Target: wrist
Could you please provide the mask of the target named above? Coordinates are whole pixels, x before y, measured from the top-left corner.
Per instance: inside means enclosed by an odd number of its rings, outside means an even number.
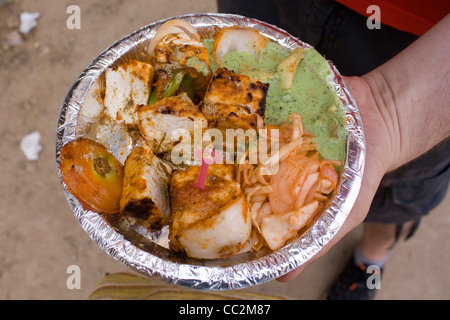
[[[363,113],[369,118],[362,122],[371,129],[372,125],[376,127],[378,139],[376,148],[382,157],[385,168],[385,172],[391,171],[397,168],[403,164],[401,155],[405,153],[403,149],[407,147],[402,138],[406,134],[402,132],[401,123],[402,120],[398,112],[397,105],[406,103],[399,101],[399,97],[395,95],[394,90],[390,85],[390,83],[383,74],[377,70],[375,70],[361,77],[366,87],[365,92],[366,108],[370,108],[370,110],[363,109]],[[396,86],[402,86],[398,82]]]
[[[376,101],[376,89],[371,87],[373,84],[365,77],[344,77],[347,84],[352,95],[355,99],[361,116],[366,143],[366,169],[368,161],[370,164],[370,170],[381,178],[384,174],[392,169],[394,160],[396,156],[396,146],[398,142],[397,134],[390,123],[385,121],[385,116]]]
[[[389,171],[393,170],[420,156],[442,141],[450,136],[450,107],[449,82],[450,66],[448,62],[449,43],[443,40],[449,37],[450,15],[446,16],[442,21],[400,53],[390,60],[362,77],[370,90],[376,112],[380,115],[386,129],[390,148],[391,162],[387,169]]]

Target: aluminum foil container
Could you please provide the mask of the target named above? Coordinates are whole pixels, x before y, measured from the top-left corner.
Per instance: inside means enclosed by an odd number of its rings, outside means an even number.
[[[217,290],[238,289],[263,283],[281,276],[299,267],[309,260],[335,236],[345,221],[354,204],[360,188],[365,158],[365,142],[361,119],[356,103],[350,94],[343,79],[333,64],[328,62],[333,73],[328,82],[335,90],[345,109],[347,134],[346,157],[339,188],[329,207],[309,225],[301,236],[275,251],[244,252],[227,259],[213,260],[200,260],[188,258],[174,253],[168,249],[168,230],[150,233],[136,222],[113,215],[101,215],[83,208],[75,197],[69,193],[61,177],[59,162],[60,150],[64,144],[82,136],[95,138],[102,141],[116,157],[123,162],[134,146],[133,141],[119,125],[95,131],[96,113],[100,107],[95,101],[95,88],[101,87],[104,80],[104,73],[107,68],[130,58],[136,58],[145,61],[147,56],[146,49],[149,40],[153,37],[160,25],[171,19],[166,19],[148,25],[116,42],[98,56],[81,74],[69,90],[63,102],[57,127],[56,148],[56,165],[62,187],[71,208],[80,225],[99,246],[112,257],[143,276],[191,288]],[[199,30],[202,35],[211,34],[215,27],[226,27],[236,25],[252,27],[265,36],[288,48],[303,47],[307,48],[311,46],[297,39],[280,28],[261,21],[237,15],[221,14],[196,14],[176,17],[187,21]]]

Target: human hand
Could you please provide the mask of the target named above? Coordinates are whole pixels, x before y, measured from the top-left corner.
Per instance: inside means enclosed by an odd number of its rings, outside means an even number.
[[[366,154],[365,167],[360,190],[359,195],[346,221],[339,231],[331,241],[325,246],[309,261],[297,269],[277,279],[279,282],[287,282],[295,279],[308,264],[314,260],[322,256],[327,252],[342,238],[349,232],[363,221],[368,212],[371,203],[381,179],[390,166],[391,160],[391,142],[388,127],[378,109],[369,86],[365,79],[361,77],[344,77],[345,82],[356,101],[361,115],[366,143]]]
[[[448,56],[450,49],[450,42],[445,40],[450,39],[450,13],[447,16],[411,45],[389,61],[362,77],[345,77],[346,82],[357,103],[362,119],[366,142],[366,151],[365,166],[360,191],[352,210],[337,235],[307,263],[277,280],[285,282],[294,279],[308,263],[323,255],[346,234],[361,223],[367,214],[379,184],[384,174],[401,166],[423,154],[450,136],[450,62]]]

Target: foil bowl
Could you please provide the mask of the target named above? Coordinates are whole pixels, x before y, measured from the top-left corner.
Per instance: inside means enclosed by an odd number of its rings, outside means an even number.
[[[129,58],[146,59],[146,49],[148,42],[164,22],[174,18],[182,19],[190,23],[203,35],[214,32],[215,28],[237,25],[252,27],[268,38],[290,49],[299,47],[310,48],[311,46],[299,40],[280,28],[258,20],[232,14],[195,14],[175,17],[150,24],[119,40],[104,51],[87,66],[69,90],[62,104],[57,126],[56,147],[56,165],[61,185],[67,200],[76,218],[81,226],[103,251],[141,275],[154,279],[186,287],[205,290],[224,290],[239,289],[267,282],[283,275],[301,266],[315,255],[336,235],[352,208],[359,192],[365,161],[365,142],[361,119],[358,108],[343,79],[332,62],[328,62],[333,74],[327,81],[335,91],[345,108],[347,133],[346,142],[346,156],[339,187],[328,208],[307,227],[300,236],[276,251],[264,251],[240,253],[228,259],[208,260],[191,259],[174,253],[168,249],[167,230],[151,233],[129,221],[114,215],[103,215],[84,209],[75,197],[69,192],[61,177],[59,155],[63,145],[82,136],[89,137],[91,127],[96,120],[86,108],[88,99],[92,99],[92,91],[95,86],[101,86],[106,69]],[[124,136],[119,127],[111,128],[106,140],[110,151],[123,161],[134,146]]]

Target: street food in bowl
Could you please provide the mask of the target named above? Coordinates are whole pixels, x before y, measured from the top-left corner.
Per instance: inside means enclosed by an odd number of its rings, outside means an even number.
[[[108,254],[146,276],[158,276],[173,283],[205,289],[239,288],[273,279],[301,265],[330,240],[343,223],[352,205],[359,186],[364,157],[362,132],[357,108],[336,68],[313,48],[274,26],[253,19],[232,15],[202,14],[190,15],[151,24],[115,43],[89,65],[69,92],[63,104],[57,132],[57,164],[64,192],[80,224]],[[121,166],[101,199],[109,199],[96,206],[96,192],[81,193],[64,181],[69,164],[63,151],[86,139],[110,153]]]

